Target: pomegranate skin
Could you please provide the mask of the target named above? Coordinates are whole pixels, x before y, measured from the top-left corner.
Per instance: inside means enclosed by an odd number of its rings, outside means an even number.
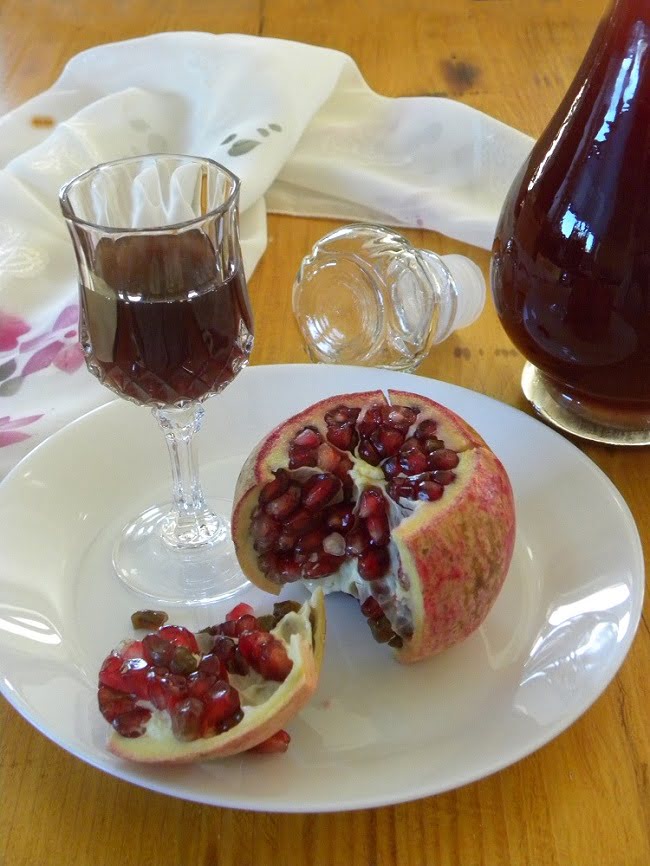
[[[308,425],[326,434],[325,413],[341,405],[363,407],[378,404],[413,407],[419,410],[418,419],[435,418],[437,434],[460,458],[453,483],[446,485],[441,498],[430,502],[422,502],[392,530],[391,535],[402,573],[399,592],[411,611],[412,631],[394,651],[399,662],[410,663],[430,657],[462,641],[479,627],[490,611],[504,583],[513,554],[516,528],[514,497],[506,469],[478,433],[454,412],[430,399],[409,392],[388,391],[388,401],[381,391],[334,396],[313,405],[279,425],[260,442],[244,464],[236,488],[232,522],[235,547],[242,570],[258,587],[277,594],[283,585],[269,579],[261,569],[253,546],[250,528],[262,486],[272,480],[274,470],[286,467],[289,443]]]
[[[293,633],[287,646],[288,653],[293,662],[292,670],[286,678],[262,704],[243,708],[245,717],[235,726],[217,735],[187,742],[176,739],[167,728],[158,736],[151,735],[147,729],[144,735],[133,739],[125,738],[112,731],[108,741],[108,749],[118,757],[135,762],[149,764],[183,764],[202,760],[222,758],[253,749],[284,729],[309,701],[317,688],[324,648],[326,623],[322,593],[317,593],[303,607],[303,616],[308,617],[311,624],[311,640],[307,640],[304,634]]]

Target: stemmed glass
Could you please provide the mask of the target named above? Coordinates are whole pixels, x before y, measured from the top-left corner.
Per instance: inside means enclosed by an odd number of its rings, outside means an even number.
[[[246,583],[234,556],[228,518],[208,508],[199,481],[194,439],[204,416],[203,400],[225,388],[247,363],[253,342],[253,324],[239,242],[238,204],[240,183],[235,175],[211,159],[179,155],[149,154],[98,165],[65,184],[60,193],[60,204],[72,238],[78,266],[80,297],[80,338],[89,371],[121,397],[152,409],[167,440],[172,470],[172,502],[153,505],[126,524],[113,549],[113,563],[119,577],[132,588],[165,604],[206,604],[230,596]]]

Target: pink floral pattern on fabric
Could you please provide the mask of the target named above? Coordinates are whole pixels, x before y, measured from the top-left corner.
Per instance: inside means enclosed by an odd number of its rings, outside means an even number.
[[[18,391],[26,377],[52,366],[65,373],[72,374],[84,364],[83,352],[77,338],[78,304],[70,304],[63,307],[50,327],[35,334],[30,325],[22,318],[0,311],[0,398],[12,396]]]
[[[42,413],[34,415],[28,416],[20,418],[12,419],[8,416],[0,417],[0,448],[8,446],[25,440],[31,435],[19,428],[23,427],[33,423],[43,417]]]
[[[11,351],[17,347],[20,337],[27,333],[30,329],[29,325],[21,318],[4,313],[0,309],[0,352]]]
[[[68,304],[60,310],[51,326],[36,330],[23,318],[0,310],[0,399],[13,397],[21,388],[27,377],[52,367],[66,374],[72,374],[84,364],[83,352],[78,341],[77,323],[79,310],[77,304]],[[43,413],[14,417],[7,415],[0,417],[0,448],[16,444],[30,438],[31,433],[24,429],[43,417]]]

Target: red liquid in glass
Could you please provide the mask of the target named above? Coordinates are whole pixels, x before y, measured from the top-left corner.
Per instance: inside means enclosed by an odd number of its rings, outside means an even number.
[[[648,413],[650,409],[650,3],[633,0],[619,0],[602,22],[571,88],[510,190],[497,228],[492,269],[492,286],[497,311],[507,334],[524,355],[570,397],[611,407],[615,411]]]
[[[89,367],[102,382],[117,393],[141,404],[170,405],[199,400],[222,389],[231,381],[247,361],[252,345],[252,319],[243,271],[239,270],[224,279],[219,276],[214,248],[207,236],[195,230],[178,235],[121,237],[114,240],[103,238],[95,249],[91,287],[82,286],[81,339]]]

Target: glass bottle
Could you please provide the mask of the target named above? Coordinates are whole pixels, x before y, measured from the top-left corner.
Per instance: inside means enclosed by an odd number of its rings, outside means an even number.
[[[447,338],[453,331],[471,324],[480,314],[484,305],[486,289],[484,277],[478,265],[462,255],[439,256],[431,251],[415,248],[402,236],[384,226],[358,223],[336,229],[319,240],[301,263],[293,288],[293,310],[309,356],[315,362],[376,366],[411,372],[417,368],[432,346]]]
[[[646,0],[615,0],[606,12],[568,92],[516,178],[504,204],[494,240],[491,279],[497,313],[509,337],[527,359],[522,378],[522,389],[540,415],[560,428],[588,439],[615,444],[649,444],[650,438],[650,2]]]

